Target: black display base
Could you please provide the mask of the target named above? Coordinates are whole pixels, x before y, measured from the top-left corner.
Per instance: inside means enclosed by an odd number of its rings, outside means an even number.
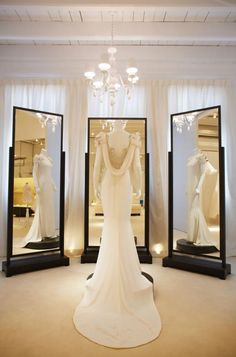
[[[6,277],[10,277],[14,275],[29,272],[56,267],[63,266],[68,266],[70,262],[69,263],[69,258],[65,256],[61,256],[60,254],[48,254],[48,255],[26,258],[11,260],[8,265],[6,260],[2,264],[2,269],[5,273]]]
[[[55,248],[59,248],[60,243],[59,241],[59,237],[54,237],[56,238],[45,238],[44,240],[37,242],[29,242],[25,247],[25,248],[39,250],[51,249]]]
[[[221,262],[212,261],[207,259],[203,259],[186,256],[180,255],[174,255],[171,257],[167,257],[163,258],[162,263],[163,267],[168,267],[175,268],[192,272],[199,273],[203,274],[217,277],[221,279],[226,279],[227,275],[231,273],[231,265],[226,263],[224,267]]]
[[[81,262],[82,264],[87,263],[96,263],[97,261],[98,254],[99,250],[99,247],[95,247],[91,248],[90,247],[86,249],[81,256]],[[141,247],[137,247],[137,250],[140,263],[152,264],[152,257],[149,251],[145,248]]]
[[[180,252],[197,255],[213,253],[218,252],[218,249],[213,245],[207,245],[203,246],[195,245],[191,242],[185,239],[181,239],[177,240],[177,250],[182,251]]]
[[[153,280],[152,276],[145,272],[141,272],[142,275],[146,278],[153,284]],[[90,278],[92,278],[93,274],[92,272],[87,278],[88,281]]]

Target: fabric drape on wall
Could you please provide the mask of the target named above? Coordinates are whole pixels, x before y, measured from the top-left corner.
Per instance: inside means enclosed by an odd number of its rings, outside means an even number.
[[[114,107],[112,108],[110,104],[109,96],[106,94],[102,101],[98,98],[93,96],[92,90],[89,90],[88,97],[88,117],[125,117],[142,118],[146,117],[146,90],[144,86],[136,86],[131,93],[131,97],[129,100],[124,90],[122,90],[118,93]]]
[[[83,200],[84,192],[83,188],[84,176],[84,168],[83,161],[85,148],[87,108],[87,88],[82,82],[76,81],[49,81],[45,80],[37,81],[12,81],[8,82],[2,81],[0,87],[0,116],[1,139],[0,143],[1,169],[0,188],[1,192],[0,199],[0,225],[1,229],[0,246],[0,256],[6,256],[7,216],[8,167],[8,150],[12,143],[12,112],[13,106],[16,106],[57,113],[64,114],[64,149],[66,152],[66,180],[65,184],[66,200],[66,209],[65,246],[69,249],[82,249],[83,245]]]
[[[64,132],[64,145],[66,153],[66,174],[65,178],[66,183],[65,206],[65,249],[70,251],[77,250],[82,251],[84,244],[84,194],[85,172],[85,156],[87,136],[87,85],[82,82],[72,82],[67,84],[66,89],[66,97],[65,101],[66,105]]]
[[[4,256],[6,252],[7,214],[8,162],[8,149],[11,144],[12,118],[12,105],[64,114],[64,148],[66,152],[66,177],[65,250],[83,249],[83,216],[84,194],[84,154],[86,150],[87,128],[87,117],[147,117],[148,133],[148,151],[150,155],[150,249],[155,256],[157,242],[162,244],[162,256],[167,251],[167,224],[168,190],[167,154],[169,147],[169,114],[214,105],[222,105],[222,115],[223,143],[226,149],[226,201],[227,241],[228,255],[236,255],[236,240],[234,239],[235,221],[233,216],[236,208],[236,166],[233,154],[236,150],[236,141],[234,137],[236,133],[236,123],[234,119],[236,92],[236,85],[232,86],[228,83],[223,81],[208,81],[200,80],[170,81],[162,80],[144,83],[136,87],[129,101],[124,92],[120,92],[113,110],[111,110],[108,97],[105,97],[102,103],[89,92],[88,99],[88,115],[87,111],[87,89],[85,83],[78,81],[25,81],[0,82],[0,166],[1,164],[0,187],[1,192],[0,199],[0,255]]]
[[[236,80],[231,86],[227,86],[227,100],[228,104],[227,109],[227,113],[223,112],[222,117],[222,125],[224,129],[224,138],[223,145],[225,146],[226,154],[226,217],[226,251],[228,256],[236,256],[236,240],[235,236],[236,226],[235,214],[236,210],[236,164],[235,156],[236,150],[236,122],[235,118],[236,112]]]
[[[161,254],[162,256],[167,254],[167,235],[168,229],[167,225],[168,209],[168,152],[169,130],[168,105],[168,81],[154,81],[150,84],[146,84],[146,90],[148,94],[148,99],[146,111],[148,120],[148,151],[150,155],[150,216],[149,220],[150,224],[150,250],[152,255]]]

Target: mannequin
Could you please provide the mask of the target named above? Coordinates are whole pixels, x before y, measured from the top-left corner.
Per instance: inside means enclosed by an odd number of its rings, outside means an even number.
[[[104,216],[104,222],[101,245],[97,262],[94,273],[91,279],[87,280],[85,293],[82,300],[76,310],[74,316],[74,323],[79,332],[88,338],[100,344],[115,348],[125,348],[137,346],[148,342],[154,339],[159,335],[161,327],[160,317],[153,299],[153,284],[142,275],[134,240],[130,219],[132,196],[132,186],[138,196],[141,190],[140,137],[138,133],[132,135],[125,131],[123,121],[115,120],[113,130],[110,134],[100,133],[97,137],[97,146],[94,170],[94,186],[96,197],[102,201]]]
[[[29,205],[32,203],[33,199],[33,195],[32,190],[28,182],[26,182],[23,188],[22,197],[23,202],[26,204],[26,216],[25,225],[27,226],[29,223]]]
[[[36,192],[36,204],[35,215],[32,224],[28,233],[25,238],[25,243],[34,242],[39,242],[48,238],[56,238],[55,217],[53,196],[53,192],[57,189],[52,178],[51,170],[53,165],[52,160],[48,155],[46,149],[42,149],[39,155],[35,155],[33,161],[34,164],[33,169],[33,178],[35,186]]]
[[[189,209],[188,226],[188,230],[187,239],[191,242],[196,245],[214,245],[214,243],[207,225],[202,209],[202,186],[206,176],[217,173],[217,171],[209,162],[206,156],[198,149],[194,149],[194,155],[190,157],[187,164],[188,172],[188,201]]]
[[[22,197],[23,202],[27,205],[27,207],[32,203],[33,199],[33,195],[32,190],[28,182],[26,182],[23,188]]]

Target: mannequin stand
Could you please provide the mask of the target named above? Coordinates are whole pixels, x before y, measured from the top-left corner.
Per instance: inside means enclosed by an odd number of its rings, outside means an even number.
[[[59,239],[59,235],[58,237],[52,238],[45,238],[44,240],[37,242],[30,242],[24,247],[26,248],[38,250],[43,250],[48,249],[59,248],[59,243],[60,245]]]
[[[196,255],[213,253],[218,252],[218,249],[213,245],[196,245],[192,243],[192,242],[185,239],[180,239],[178,240],[177,241],[177,249],[182,252],[185,253],[192,254]]]

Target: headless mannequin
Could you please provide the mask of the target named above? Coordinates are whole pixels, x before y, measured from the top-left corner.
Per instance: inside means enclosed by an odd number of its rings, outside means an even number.
[[[201,202],[202,188],[206,175],[213,174],[217,172],[217,171],[209,162],[206,156],[197,148],[194,151],[194,155],[189,158],[188,163],[188,186],[189,208],[188,238],[192,243],[199,245],[213,245],[210,232],[208,229],[206,221],[202,211]]]
[[[37,195],[36,200],[36,204],[35,215],[31,226],[29,231],[24,239],[27,244],[32,242],[38,242],[46,240],[48,238],[56,238],[55,215],[53,193],[56,189],[56,186],[53,180],[51,171],[53,164],[52,159],[48,155],[46,149],[42,149],[39,155],[36,154],[34,157],[33,178]]]
[[[23,196],[23,202],[26,203],[27,206],[26,211],[26,220],[25,225],[26,227],[29,223],[29,207],[33,200],[33,195],[32,190],[28,182],[24,184],[23,191],[22,198]]]
[[[36,165],[34,165],[33,172],[33,178],[35,185],[37,194],[38,193],[40,192],[40,185],[38,179],[38,166]],[[50,161],[51,165],[52,164],[52,160],[48,155],[47,150],[44,148],[42,148],[40,153],[39,156],[40,157],[42,157]],[[53,180],[51,178],[51,182],[54,190],[56,191],[56,186]]]
[[[23,196],[23,202],[26,203],[27,207],[32,203],[33,199],[33,195],[32,190],[28,182],[26,182],[23,188],[23,193],[22,198]]]
[[[116,120],[111,134],[100,133],[96,138],[97,147],[94,168],[94,187],[97,199],[101,198],[104,216],[102,239],[96,266],[92,278],[87,280],[85,293],[74,314],[74,323],[79,332],[96,343],[115,348],[125,348],[134,347],[148,342],[154,339],[159,335],[161,327],[160,317],[155,305],[153,297],[153,287],[151,282],[142,275],[134,239],[130,218],[133,192],[140,194],[141,184],[140,143],[139,133],[130,134],[124,130],[122,121]]]

